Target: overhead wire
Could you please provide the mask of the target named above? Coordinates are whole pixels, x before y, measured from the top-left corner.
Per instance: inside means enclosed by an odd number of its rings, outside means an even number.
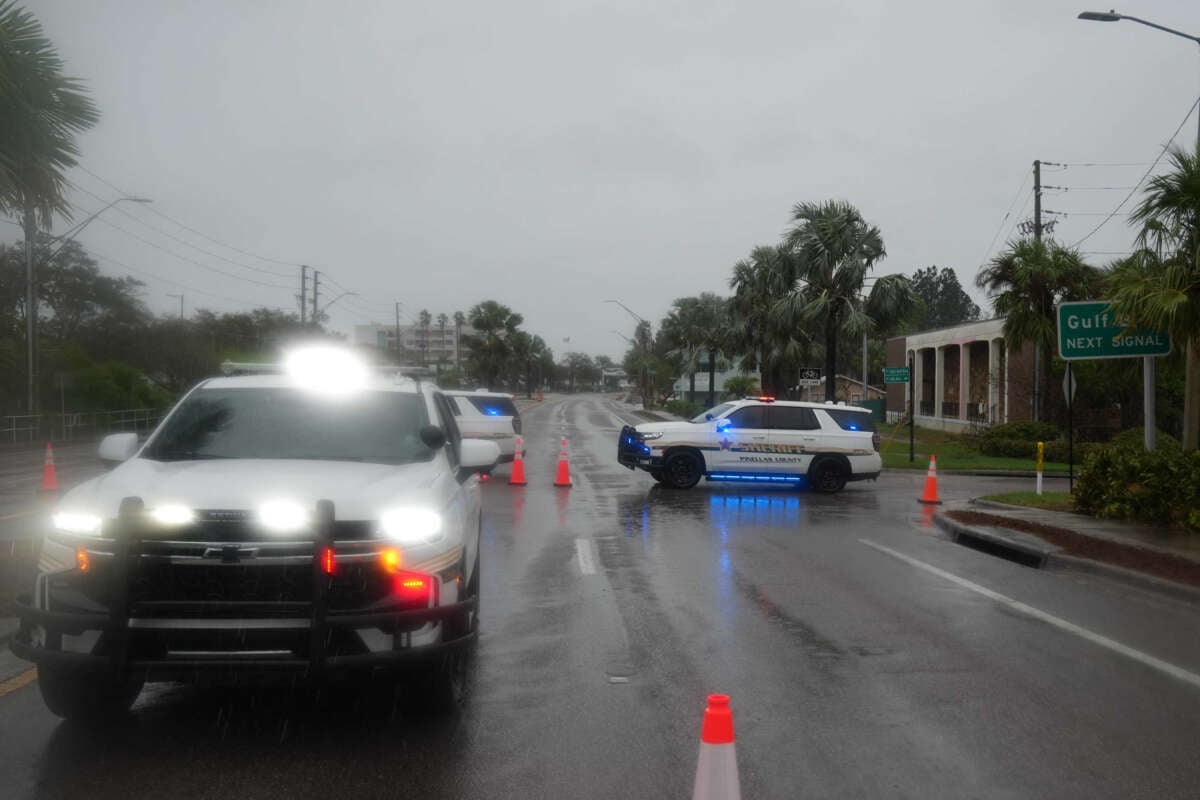
[[[980,263],[986,263],[986,259],[990,254],[1006,222],[1010,218],[1013,208],[1024,191],[1029,181],[1030,175],[1026,173],[1005,214],[1002,218],[991,241],[986,249],[985,254]]]
[[[1196,99],[1174,132],[1161,149],[1158,155],[1149,166],[1141,178],[1116,207],[1103,220],[1084,236],[1070,246],[1075,249],[1081,244],[1089,239],[1109,222],[1113,217],[1117,215],[1134,194],[1145,182],[1171,146],[1200,104],[1200,98]]]

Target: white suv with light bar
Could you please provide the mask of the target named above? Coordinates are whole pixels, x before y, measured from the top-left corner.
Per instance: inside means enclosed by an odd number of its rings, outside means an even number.
[[[188,393],[140,448],[134,434],[115,434],[100,443],[100,456],[120,465],[64,495],[43,542],[34,594],[19,601],[20,629],[11,642],[15,653],[37,663],[42,697],[53,712],[68,718],[97,718],[126,710],[145,681],[301,681],[386,675],[415,666],[422,687],[452,701],[461,693],[469,647],[477,635],[481,515],[477,471],[493,467],[500,453],[493,443],[461,438],[446,396],[431,384],[373,373],[339,350],[319,348],[298,352],[282,373],[208,379]]]
[[[521,420],[519,412],[515,405],[513,395],[480,389],[475,391],[447,390],[446,394],[463,437],[494,441],[500,449],[500,463],[513,461],[516,448],[516,438],[521,432]]]
[[[723,403],[689,421],[651,423],[623,427],[618,438],[618,462],[630,469],[643,469],[666,486],[683,489],[694,487],[701,479],[749,483],[805,485],[825,494],[840,491],[847,482],[877,478],[882,468],[878,435],[870,410],[841,404],[778,401],[766,396]]]

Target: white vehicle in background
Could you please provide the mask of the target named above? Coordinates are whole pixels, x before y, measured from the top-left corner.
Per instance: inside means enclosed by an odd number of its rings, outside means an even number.
[[[511,462],[514,458],[517,438],[521,433],[521,418],[514,402],[514,395],[481,389],[473,391],[453,390],[445,391],[463,437],[492,441],[500,448],[500,463]]]
[[[757,397],[723,403],[689,421],[650,423],[624,427],[618,437],[618,462],[630,469],[643,469],[665,486],[682,489],[694,487],[700,480],[802,485],[827,494],[840,491],[847,482],[878,478],[882,465],[875,423],[869,409],[829,403],[778,401],[771,397]]]
[[[100,444],[100,457],[120,464],[63,496],[43,540],[34,595],[19,602],[20,629],[12,641],[13,652],[37,664],[42,697],[53,712],[68,718],[101,718],[127,710],[146,681],[287,682],[389,676],[414,669],[420,687],[452,702],[460,695],[470,646],[476,638],[480,567],[481,499],[476,472],[494,466],[499,454],[493,443],[461,438],[447,397],[431,384],[373,374],[340,350],[317,348],[295,353],[283,373],[207,379],[182,398],[142,447],[134,434],[111,435]]]

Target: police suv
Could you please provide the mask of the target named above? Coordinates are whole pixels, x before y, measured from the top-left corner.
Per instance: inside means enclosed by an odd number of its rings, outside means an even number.
[[[703,477],[710,481],[735,481],[755,483],[807,485],[824,494],[840,491],[848,481],[878,478],[882,464],[878,450],[879,439],[870,410],[840,404],[780,401],[764,396],[723,403],[689,421],[650,423],[624,427],[619,434],[618,462],[631,469],[643,469],[665,486],[682,489],[693,488]]]
[[[52,711],[67,718],[102,718],[129,708],[145,681],[286,681],[388,675],[410,667],[420,686],[453,702],[461,691],[468,647],[477,636],[481,511],[477,471],[494,466],[500,454],[494,443],[461,438],[445,395],[428,383],[372,373],[342,350],[317,347],[294,352],[282,373],[209,378],[182,398],[142,447],[133,433],[108,436],[100,445],[100,457],[120,465],[78,486],[61,498],[44,537],[34,594],[19,603],[20,628],[11,645],[16,654],[36,663],[43,700]]]

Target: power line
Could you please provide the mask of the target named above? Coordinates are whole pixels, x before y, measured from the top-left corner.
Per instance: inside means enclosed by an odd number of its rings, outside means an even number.
[[[276,277],[290,278],[291,274],[262,268],[229,259],[217,253],[211,252],[169,232],[150,224],[139,217],[118,206],[114,206],[114,210],[157,233],[214,258],[218,259],[232,265]],[[106,199],[75,183],[70,183],[72,187],[89,195],[100,202],[107,202]]]
[[[90,248],[87,253],[101,261],[131,272],[143,275],[153,280],[192,292],[205,295],[248,307],[258,307],[258,304],[250,303],[246,301],[214,293],[164,277],[158,274],[137,268],[123,262],[100,253]]]
[[[985,254],[980,263],[985,263],[988,256],[991,252],[1006,222],[1010,218],[1013,208],[1024,191],[1029,180],[1029,174],[1026,173],[1005,214],[1002,218],[991,241],[986,249]]]
[[[148,206],[150,211],[188,231],[212,243],[249,257],[283,266],[300,267],[301,263],[277,259],[256,254],[225,243],[169,216],[153,206]],[[77,164],[77,168],[122,195],[127,195],[128,193],[107,180],[84,167]]]

